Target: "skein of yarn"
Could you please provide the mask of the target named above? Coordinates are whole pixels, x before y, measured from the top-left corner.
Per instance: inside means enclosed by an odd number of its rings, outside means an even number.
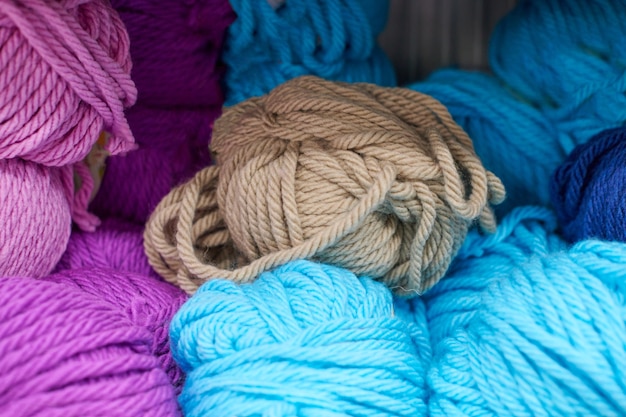
[[[557,224],[554,212],[542,207],[527,206],[516,208],[503,218],[494,234],[485,236],[473,231],[469,232],[465,242],[444,278],[423,297],[426,310],[426,317],[429,324],[432,345],[436,351],[438,343],[469,324],[482,307],[482,297],[487,288],[499,279],[508,279],[514,270],[521,264],[532,257],[545,255],[565,248],[566,244],[556,233]]]
[[[147,311],[155,312],[154,306],[139,302],[117,305],[96,294],[98,291],[84,290],[76,286],[18,277],[0,279],[0,404],[0,416],[7,417],[52,416],[74,417],[89,415],[102,415],[123,417],[143,415],[170,417],[179,415],[175,391],[154,352],[155,335],[148,321],[163,317],[163,313],[148,315]],[[108,274],[85,279],[81,284],[93,285]],[[127,283],[122,280],[112,279],[108,283],[117,284],[117,291]],[[123,298],[126,293],[120,292],[119,297]]]
[[[238,282],[251,282],[262,272],[296,259],[314,259],[346,268],[356,273],[380,279],[398,294],[414,295],[430,288],[443,275],[475,220],[486,229],[494,229],[495,223],[489,203],[498,204],[504,197],[504,190],[499,180],[482,166],[473,149],[472,142],[440,103],[428,96],[406,89],[378,87],[372,84],[347,84],[306,76],[285,83],[266,96],[249,100],[227,109],[215,125],[212,148],[217,159],[217,166],[204,169],[186,184],[172,191],[157,207],[146,228],[145,247],[151,264],[160,275],[191,293],[205,280],[223,277]]]
[[[307,261],[294,261],[271,272],[264,273],[253,283],[239,286],[230,281],[216,280],[204,284],[174,317],[171,327],[172,350],[187,377],[179,400],[185,416],[228,415],[246,416],[261,415],[370,415],[409,416],[424,415],[426,411],[425,373],[427,364],[419,360],[425,354],[416,350],[428,340],[416,341],[411,337],[420,334],[413,323],[395,317],[391,294],[383,285],[367,278],[359,279],[349,271]]]
[[[151,268],[143,249],[143,227],[117,219],[105,219],[96,232],[87,232],[76,230],[71,235],[64,254],[56,266],[55,271],[82,269],[95,267],[112,269],[122,272],[129,272],[160,280],[160,276]]]
[[[508,89],[492,76],[483,73],[455,70],[441,70],[433,73],[427,80],[408,86],[412,89],[434,97],[447,107],[454,120],[462,126],[472,140],[477,154],[486,167],[501,179],[507,191],[507,199],[495,209],[498,215],[504,216],[514,208],[529,205],[548,205],[550,201],[550,177],[554,171],[566,157],[570,139],[559,133],[551,121],[535,108],[512,95]]]
[[[626,264],[626,246],[620,243],[593,241],[583,241],[566,252],[550,253],[525,260],[507,277],[497,280],[483,292],[479,310],[466,329],[441,343],[429,377],[430,387],[433,393],[429,400],[430,416],[466,416],[470,415],[503,416],[549,415],[554,416],[588,415],[621,417],[626,409],[626,373],[623,365],[626,361]]]
[[[520,0],[512,11],[499,22],[492,35],[490,49],[490,64],[495,74],[514,90],[556,121],[560,129],[571,137],[574,143],[565,151],[570,152],[575,145],[584,143],[600,131],[621,126],[626,122],[626,99],[624,81],[626,70],[626,50],[619,40],[626,37],[626,9],[623,0],[572,1],[568,0]]]
[[[552,193],[553,201],[562,229],[563,234],[570,242],[593,238],[605,240],[626,242],[626,159],[626,128],[618,128],[602,132],[586,143],[575,148],[568,158],[555,172],[552,179]]]
[[[106,168],[101,187],[90,206],[93,212],[103,218],[115,217],[143,225],[159,202],[171,189],[189,179],[198,171],[210,163],[210,157],[208,146],[211,136],[212,123],[219,116],[221,108],[165,109],[136,105],[127,112],[127,116],[139,145],[139,149],[124,156],[114,156],[106,159]]]
[[[396,86],[396,81],[393,66],[382,50],[376,43],[377,36],[383,31],[387,20],[389,4],[388,0],[264,0],[257,1],[243,0],[230,0],[237,18],[229,28],[223,54],[223,59],[227,67],[224,80],[226,91],[226,104],[230,106],[252,97],[262,96],[289,79],[305,75],[313,75],[328,79],[350,82],[369,82],[384,86]]]
[[[27,276],[40,277],[49,274],[61,257],[70,237],[71,227],[71,210],[68,200],[73,191],[71,172],[60,168],[51,168],[19,159],[0,159],[0,218],[2,222],[0,229],[0,276]]]
[[[160,368],[165,372],[173,386],[179,391],[183,381],[183,376],[179,368],[174,361],[171,354],[168,331],[170,322],[175,314],[187,299],[185,293],[170,284],[158,281],[151,277],[133,273],[106,268],[91,267],[87,268],[62,271],[44,278],[45,281],[61,284],[65,287],[70,287],[79,289],[85,293],[96,297],[117,311],[124,314],[125,318],[135,326],[142,328],[150,332],[149,352],[156,358]]]

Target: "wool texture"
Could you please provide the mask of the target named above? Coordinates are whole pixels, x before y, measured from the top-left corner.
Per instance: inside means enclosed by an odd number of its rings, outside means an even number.
[[[626,242],[626,128],[617,128],[602,132],[586,143],[575,148],[566,161],[557,169],[552,178],[552,191],[553,203],[561,225],[563,235],[572,242],[592,238],[605,240]]]
[[[171,192],[157,207],[146,228],[145,245],[151,265],[165,278],[191,293],[205,280],[223,277],[238,282],[251,282],[262,272],[295,259],[313,259],[347,268],[355,273],[380,279],[397,293],[411,295],[425,291],[441,278],[465,237],[469,227],[476,221],[485,229],[495,229],[495,221],[489,203],[500,203],[505,196],[501,181],[482,166],[467,135],[452,119],[444,106],[432,98],[407,89],[385,88],[366,83],[349,84],[305,76],[285,83],[266,96],[249,100],[227,109],[216,122],[212,147],[218,164],[203,170],[189,182]]]
[[[101,294],[106,288],[94,290],[93,286],[110,276],[109,284],[115,284],[111,289],[119,290],[129,284],[113,271],[97,276],[85,271],[86,279],[79,284],[67,284],[71,277],[52,277],[48,280],[37,280],[20,277],[0,279],[0,373],[0,417],[31,416],[69,417],[91,415],[105,415],[115,417],[146,415],[158,417],[170,417],[179,415],[175,391],[162,367],[163,362],[155,354],[155,329],[151,327],[167,313],[155,311],[155,299],[145,302],[133,297],[134,302],[119,304],[109,301]],[[159,290],[151,285],[144,288],[153,294]],[[120,291],[114,297],[125,298],[125,291]]]
[[[289,79],[305,75],[314,75],[322,78],[350,82],[369,82],[384,86],[396,86],[396,81],[393,66],[375,40],[383,30],[387,21],[389,2],[385,0],[231,0],[230,4],[238,17],[229,28],[222,58],[227,67],[224,80],[227,106],[233,105],[252,97],[262,96]]]
[[[179,400],[185,416],[191,417],[211,415],[225,416],[288,415],[316,416],[323,415],[371,415],[410,416],[424,415],[426,411],[425,368],[429,351],[420,352],[419,347],[428,344],[427,338],[414,323],[395,317],[392,296],[386,286],[367,278],[359,279],[347,270],[307,261],[295,261],[261,275],[254,283],[241,285],[225,280],[215,280],[204,284],[174,317],[171,327],[172,348],[176,359],[188,376]]]
[[[501,218],[515,208],[528,205],[550,205],[550,177],[554,171],[566,157],[568,147],[562,145],[569,142],[549,119],[537,109],[520,100],[509,91],[507,86],[491,75],[468,71],[445,69],[435,72],[424,81],[412,84],[409,88],[432,96],[445,105],[455,121],[466,131],[473,142],[477,154],[486,167],[501,179],[507,191],[507,199],[496,208],[496,212]]]
[[[158,280],[162,280],[149,264],[143,248],[143,226],[113,218],[104,220],[96,232],[86,232],[78,230],[73,230],[64,254],[56,266],[55,271],[91,268],[102,268],[111,269],[122,272],[128,272],[145,276]]]
[[[619,243],[588,240],[575,245],[572,249],[534,257],[523,262],[505,279],[498,279],[483,292],[478,313],[463,331],[442,342],[429,376],[432,395],[430,399],[430,416],[467,416],[471,415],[502,416],[548,415],[555,416],[588,415],[621,416],[626,408],[626,373],[623,365],[626,361],[626,264],[626,245]]]
[[[552,118],[571,140],[567,150],[568,154],[575,145],[584,143],[600,131],[621,126],[626,122],[626,85],[624,81],[626,70],[626,49],[620,39],[626,38],[626,8],[623,0],[572,1],[568,0],[520,0],[512,11],[499,22],[491,37],[489,60],[494,73],[523,98]]]

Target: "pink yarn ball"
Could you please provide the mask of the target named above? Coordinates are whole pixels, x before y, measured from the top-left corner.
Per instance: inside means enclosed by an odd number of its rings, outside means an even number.
[[[71,228],[71,210],[67,194],[72,192],[71,170],[67,171],[62,168],[51,168],[19,159],[0,160],[0,276],[25,276],[40,277],[49,274],[63,254],[70,236]]]
[[[112,135],[108,147],[109,152],[116,154],[134,149],[134,139],[124,115],[124,108],[135,103],[137,91],[130,77],[131,66],[128,34],[118,15],[107,0],[3,0],[0,4],[0,77],[0,158],[4,159],[17,157],[50,166],[62,166],[80,161],[87,155],[103,130],[109,131]]]

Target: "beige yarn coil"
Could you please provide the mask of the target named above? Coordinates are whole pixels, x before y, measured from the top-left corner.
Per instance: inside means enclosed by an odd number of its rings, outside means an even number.
[[[225,110],[214,126],[212,149],[217,164],[203,170],[187,183],[178,187],[162,200],[149,220],[145,234],[145,249],[151,264],[165,279],[192,293],[206,280],[221,278],[243,283],[252,281],[262,272],[295,259],[308,258],[346,268],[357,274],[380,279],[399,295],[418,295],[431,287],[443,276],[474,222],[489,231],[495,229],[495,217],[489,205],[500,203],[505,197],[504,187],[497,177],[485,169],[475,153],[470,138],[452,119],[446,108],[433,98],[408,89],[326,81],[316,77],[305,76],[284,83],[265,96],[248,100]]]

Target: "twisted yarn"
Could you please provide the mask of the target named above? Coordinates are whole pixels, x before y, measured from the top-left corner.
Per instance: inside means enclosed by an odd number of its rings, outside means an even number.
[[[183,381],[183,374],[172,358],[168,333],[170,322],[175,314],[187,299],[186,295],[179,289],[169,284],[157,281],[151,277],[124,271],[120,271],[109,268],[91,267],[79,269],[66,270],[45,278],[46,281],[58,283],[66,287],[76,288],[87,294],[97,297],[112,308],[124,314],[127,321],[150,332],[149,352],[156,358],[159,366],[166,374],[173,385],[179,390]]]
[[[71,172],[56,167],[50,168],[20,159],[0,159],[0,218],[2,222],[0,229],[0,276],[29,276],[40,277],[49,274],[61,257],[70,237],[71,225],[71,211],[67,196],[73,193]]]
[[[142,318],[147,318],[140,302],[120,306],[106,301],[92,291],[84,291],[76,286],[25,278],[2,278],[0,282],[0,398],[0,417],[52,416],[67,417],[91,415],[124,416],[145,415],[169,417],[178,415],[175,392],[154,354],[154,335],[149,326],[139,324]],[[95,280],[87,278],[84,282],[99,283],[97,275]],[[119,282],[113,278],[110,283]]]
[[[430,414],[434,416],[465,416],[469,415],[502,416],[543,415],[558,416],[587,415],[621,416],[626,408],[626,373],[623,365],[626,361],[626,267],[626,245],[608,242],[583,241],[566,252],[557,252],[531,258],[520,264],[507,278],[496,280],[482,295],[479,311],[466,329],[443,341],[429,378],[433,395],[430,400]]]
[[[369,84],[347,84],[306,76],[287,82],[265,97],[252,99],[227,109],[215,125],[213,147],[219,166],[202,170],[192,181],[174,190],[159,204],[146,229],[146,250],[152,266],[166,279],[191,293],[206,279],[225,278],[240,282],[250,282],[262,272],[295,259],[312,258],[349,269],[356,273],[379,278],[399,294],[413,294],[425,291],[442,276],[475,219],[487,230],[496,227],[488,202],[499,203],[504,198],[504,189],[496,177],[484,169],[474,152],[471,141],[438,101],[410,90],[385,88]]]
[[[408,86],[412,89],[434,97],[447,107],[454,120],[459,123],[473,141],[477,154],[486,167],[500,178],[507,190],[507,198],[495,211],[502,216],[510,212],[513,208],[528,205],[548,205],[550,201],[550,190],[549,179],[553,172],[566,157],[570,141],[568,137],[560,133],[551,121],[537,109],[514,96],[505,86],[492,76],[483,73],[455,70],[442,70],[434,72],[427,80]]]
[[[128,36],[119,17],[107,2],[102,0],[64,0],[60,1],[40,0],[7,0],[0,3],[0,56],[3,63],[0,69],[0,89],[4,92],[0,115],[0,158],[7,159],[16,157],[50,166],[62,166],[80,161],[86,156],[104,129],[112,134],[107,151],[114,154],[133,150],[133,137],[123,112],[124,108],[133,104],[136,98],[136,89],[130,77],[131,67]]]
[[[238,17],[229,28],[222,58],[227,67],[224,80],[226,92],[226,104],[230,106],[252,97],[262,96],[287,80],[305,75],[314,75],[322,78],[350,82],[369,82],[383,86],[396,86],[395,74],[391,63],[382,50],[376,43],[376,39],[386,25],[389,5],[388,0],[263,0],[259,1],[241,0],[230,0],[231,5]]]
[[[143,227],[117,219],[105,219],[96,232],[86,232],[78,230],[73,231],[64,254],[56,266],[55,271],[82,269],[95,267],[100,268],[111,269],[122,272],[129,272],[160,280],[161,279],[150,266],[143,249]]]
[[[575,148],[568,158],[556,171],[552,179],[553,202],[561,225],[563,234],[570,242],[593,238],[605,240],[626,242],[626,148],[626,128],[616,128],[598,134],[588,142]]]
[[[362,416],[380,414],[395,416],[424,415],[426,409],[425,364],[419,359],[425,354],[416,350],[428,340],[416,341],[411,337],[421,334],[414,324],[395,317],[391,294],[383,285],[367,278],[359,279],[347,270],[307,261],[294,261],[271,272],[265,272],[254,283],[239,286],[228,280],[215,280],[204,284],[174,317],[171,327],[172,349],[187,378],[179,400],[185,416],[226,415],[248,416],[259,415],[345,415]]]
[[[570,1],[566,0],[522,0],[497,26],[491,38],[490,63],[494,72],[514,90],[556,121],[560,129],[570,135],[574,143],[567,151],[571,151],[574,145],[583,143],[602,130],[622,126],[626,121],[626,49],[621,41],[626,35],[626,8],[623,0]],[[511,53],[511,51],[523,51],[523,53]]]

